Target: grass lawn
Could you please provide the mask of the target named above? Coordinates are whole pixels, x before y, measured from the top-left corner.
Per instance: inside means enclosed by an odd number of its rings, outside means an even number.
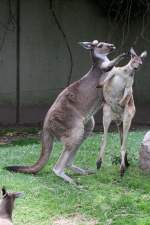
[[[36,138],[27,137],[24,139],[14,141],[10,144],[0,145],[0,156],[1,160],[0,169],[0,186],[5,185],[9,191],[21,191],[25,193],[23,197],[16,200],[16,204],[13,216],[15,225],[96,225],[94,224],[103,225],[150,225],[150,175],[143,174],[138,167],[138,159],[140,144],[146,131],[129,132],[128,145],[128,154],[130,162],[130,166],[122,180],[119,175],[119,165],[112,164],[112,158],[114,162],[119,156],[119,139],[118,134],[114,133],[109,134],[108,143],[102,168],[95,175],[85,176],[77,176],[68,171],[69,174],[81,183],[82,187],[78,188],[70,185],[54,175],[52,171],[52,168],[60,153],[62,146],[59,142],[55,142],[51,158],[43,170],[39,172],[36,176],[30,175],[11,173],[2,169],[5,166],[19,164],[31,164],[37,160],[40,150],[40,143]],[[82,167],[96,168],[95,163],[98,153],[100,139],[98,134],[93,134],[81,147],[76,158],[76,164]]]

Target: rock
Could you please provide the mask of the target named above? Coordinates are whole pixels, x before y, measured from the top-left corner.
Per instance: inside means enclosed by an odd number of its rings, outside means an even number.
[[[139,165],[141,169],[145,171],[150,172],[150,131],[148,131],[145,135],[142,143],[141,146],[139,157]]]

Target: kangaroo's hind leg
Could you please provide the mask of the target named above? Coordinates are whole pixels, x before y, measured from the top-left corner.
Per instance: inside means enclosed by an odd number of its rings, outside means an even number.
[[[123,123],[123,139],[121,147],[121,160],[120,171],[120,175],[123,176],[125,171],[128,166],[127,161],[127,151],[126,147],[127,143],[127,138],[130,126],[131,126],[131,123],[135,113],[135,109],[133,97],[132,97],[129,102],[127,106],[126,105],[124,114]]]
[[[68,135],[61,138],[61,142],[62,141],[64,145],[64,149],[56,164],[53,169],[54,173],[58,176],[62,178],[66,181],[70,183],[74,183],[73,179],[64,173],[66,172],[64,171],[73,155],[75,155],[75,154],[81,143],[83,138],[84,132],[84,125],[82,121],[77,121],[76,124],[76,126],[71,129]]]
[[[104,131],[102,139],[102,141],[99,154],[96,164],[97,165],[97,169],[100,169],[101,167],[101,166],[103,159],[105,149],[107,142],[108,130],[112,120],[112,112],[110,106],[106,104],[104,104],[103,109],[103,127]]]
[[[123,124],[121,121],[121,124],[117,124],[118,131],[120,136],[120,142],[122,146],[123,140]],[[127,152],[125,154],[125,163],[126,167],[130,167],[128,166],[130,165],[128,161]],[[121,159],[120,160],[121,162]]]
[[[91,117],[89,121],[84,125],[84,133],[80,142],[74,151],[71,153],[70,158],[68,162],[67,167],[73,171],[74,172],[81,175],[87,175],[95,173],[95,170],[88,169],[84,169],[77,166],[73,164],[73,161],[77,151],[80,146],[87,137],[90,136],[90,135],[92,132],[94,128],[95,122],[93,117]]]

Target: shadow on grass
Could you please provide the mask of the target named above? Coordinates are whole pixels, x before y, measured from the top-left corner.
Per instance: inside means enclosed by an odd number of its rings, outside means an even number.
[[[14,140],[13,140],[9,143],[4,144],[0,145],[0,148],[6,148],[12,146],[26,146],[34,144],[40,144],[40,140],[39,140],[35,138],[20,138],[22,139]]]
[[[4,128],[0,130],[0,136],[2,136],[6,135],[10,133],[14,134],[17,133],[22,133],[33,134],[37,134],[38,133],[40,129],[36,127],[20,127],[12,128],[14,127],[10,128]]]
[[[16,146],[14,145],[23,146],[35,144],[39,144],[40,142],[38,139],[34,138],[27,138],[29,139],[24,138],[22,139],[12,141],[11,145]]]

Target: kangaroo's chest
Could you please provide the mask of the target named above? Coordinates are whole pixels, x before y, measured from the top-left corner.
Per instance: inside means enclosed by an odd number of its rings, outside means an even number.
[[[119,103],[119,102],[123,96],[126,88],[128,88],[132,87],[133,82],[133,78],[131,77],[124,76],[119,74],[116,74],[109,82],[104,85],[103,92],[104,98],[106,102],[110,105],[116,105],[116,108]]]
[[[120,77],[116,75],[117,76],[114,76],[112,80],[104,85],[103,94],[104,92],[104,97],[106,98],[110,97],[108,98],[115,98],[119,97],[123,95],[123,92],[126,86],[127,81],[126,80],[125,78]]]

